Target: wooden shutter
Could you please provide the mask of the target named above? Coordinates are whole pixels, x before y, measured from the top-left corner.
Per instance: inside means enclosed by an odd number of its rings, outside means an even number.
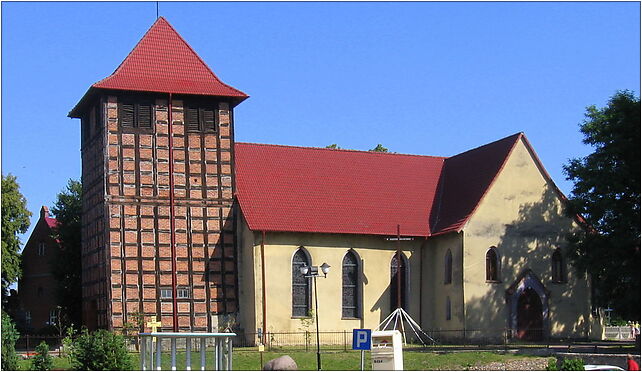
[[[151,104],[147,103],[142,103],[137,105],[137,109],[138,128],[152,128],[152,108]]]
[[[203,107],[200,111],[202,119],[202,128],[206,131],[214,131],[216,128],[215,111],[213,107]]]
[[[134,119],[135,115],[135,107],[133,103],[120,103],[119,118],[120,123],[121,127],[126,128],[133,128],[135,124]]]
[[[192,132],[200,130],[199,121],[199,111],[197,107],[191,106],[190,107],[186,106],[184,111],[185,117],[185,124],[186,130]]]

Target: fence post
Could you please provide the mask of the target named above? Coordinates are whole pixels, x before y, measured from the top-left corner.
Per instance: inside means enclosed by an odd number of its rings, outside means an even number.
[[[304,337],[305,339],[305,351],[308,352],[309,350],[309,331],[306,330],[305,333]]]
[[[345,329],[344,330],[343,332],[344,336],[344,351],[347,351],[347,333]]]

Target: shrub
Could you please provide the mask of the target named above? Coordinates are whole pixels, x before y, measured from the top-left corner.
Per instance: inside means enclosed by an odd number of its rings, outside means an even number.
[[[558,370],[557,363],[556,359],[552,358],[551,357],[548,361],[548,364],[546,368],[546,371],[556,371]]]
[[[565,371],[584,371],[584,364],[582,360],[580,359],[564,359],[562,363],[561,362],[560,370]]]
[[[44,340],[35,348],[36,354],[31,362],[31,367],[33,370],[46,371],[51,369],[53,364],[53,359],[49,353],[49,349],[48,345]]]
[[[77,370],[131,370],[132,364],[123,336],[104,330],[98,330],[90,334],[86,329],[70,344],[69,355],[73,368]]]
[[[15,350],[15,344],[19,336],[15,326],[8,315],[2,311],[1,318],[1,344],[2,348],[1,355],[1,370],[18,370],[18,357]]]

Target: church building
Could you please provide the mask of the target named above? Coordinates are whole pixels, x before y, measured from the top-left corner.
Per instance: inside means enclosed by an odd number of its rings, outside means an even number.
[[[163,17],[157,20],[112,75],[92,85],[68,116],[81,119],[83,206],[82,241],[83,320],[89,328],[118,329],[138,315],[160,319],[163,331],[216,331],[233,318],[241,332],[296,332],[315,307],[313,282],[301,274],[301,266],[330,265],[330,272],[317,280],[320,331],[340,331],[375,327],[399,305],[422,327],[443,339],[516,337],[526,339],[549,337],[589,338],[593,321],[590,310],[590,287],[586,275],[577,274],[565,261],[565,234],[584,225],[580,217],[567,218],[562,210],[566,199],[553,182],[522,132],[450,157],[439,157],[234,142],[234,111],[249,96],[221,81]],[[402,254],[397,261],[397,243]]]

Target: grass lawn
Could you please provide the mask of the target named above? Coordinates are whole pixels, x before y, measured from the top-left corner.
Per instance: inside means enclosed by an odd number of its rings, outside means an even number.
[[[528,358],[528,356],[487,352],[441,352],[437,353],[416,351],[405,351],[404,356],[404,370],[461,370],[479,363],[483,364],[514,359]],[[321,354],[322,370],[360,370],[360,351],[337,352],[326,351]],[[274,351],[263,353],[263,364],[270,360],[283,355],[290,355],[296,362],[300,370],[317,370],[317,364],[316,353],[312,351],[308,352],[298,351]],[[233,370],[261,370],[261,357],[259,352],[240,349],[234,351],[233,362]],[[54,370],[66,370],[71,368],[67,359],[54,357]],[[169,353],[164,353],[162,357],[162,370],[171,370],[171,361]],[[200,357],[199,353],[192,353],[192,370],[200,370]],[[177,355],[178,370],[184,370],[185,364],[185,353],[180,351]],[[20,364],[20,370],[30,370],[31,360],[22,360]],[[131,353],[135,371],[139,368],[139,357],[138,353]],[[371,370],[370,352],[366,352],[365,365],[365,370]],[[208,357],[207,369],[213,369],[213,360],[211,351]]]

